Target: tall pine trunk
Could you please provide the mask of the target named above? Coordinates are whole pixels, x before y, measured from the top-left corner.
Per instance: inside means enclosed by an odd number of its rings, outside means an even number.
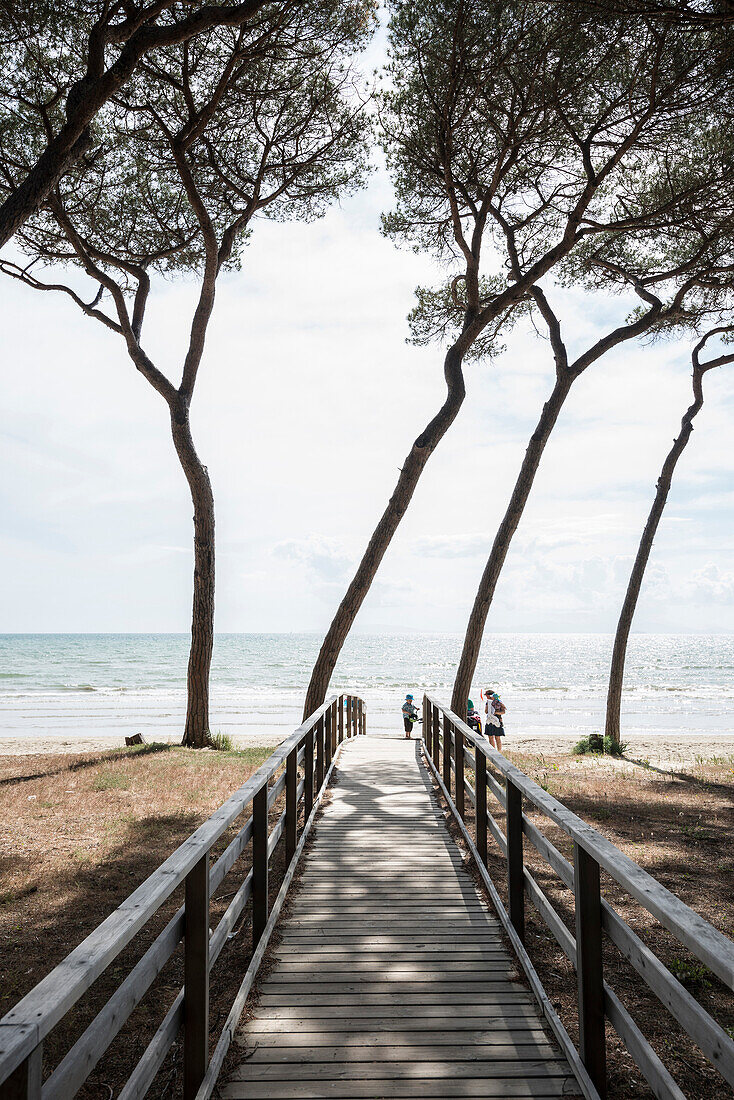
[[[467,628],[460,661],[455,679],[451,706],[453,711],[461,717],[465,715],[473,677],[475,672],[487,617],[499,576],[529,496],[547,442],[576,376],[572,371],[564,370],[558,373],[553,391],[544,406],[536,428],[530,439],[509,504],[496,534],[492,549],[481,579]]]
[[[463,353],[452,347],[445,356],[444,373],[448,389],[447,397],[442,407],[413,444],[402,468],[396,485],[387,507],[375,529],[355,574],[338,608],[323,642],[314,667],[305,700],[304,720],[318,708],[324,700],[333,671],[344,643],[368,592],[387,549],[409,505],[420,477],[431,455],[457,416],[465,397],[465,389],[462,367]]]
[[[187,679],[187,711],[182,745],[199,748],[204,747],[210,742],[209,707],[209,679],[214,637],[215,549],[215,529],[214,500],[208,472],[198,457],[191,434],[187,404],[182,401],[172,410],[171,419],[173,441],[190,490],[194,511],[194,573],[191,642]]]
[[[694,369],[694,400],[681,420],[681,431],[675,439],[663,465],[656,487],[656,495],[645,526],[631,573],[615,636],[610,671],[607,700],[605,734],[619,744],[621,734],[620,727],[621,701],[626,654],[630,631],[652,546],[667,500],[676,466],[693,432],[693,421],[703,404],[703,391],[699,374]]]

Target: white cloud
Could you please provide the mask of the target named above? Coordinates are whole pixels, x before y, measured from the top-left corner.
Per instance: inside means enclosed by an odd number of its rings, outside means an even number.
[[[694,571],[687,589],[686,594],[688,599],[704,602],[729,603],[734,603],[734,572],[722,570],[716,563],[709,562],[699,570]]]
[[[449,559],[454,558],[473,557],[479,555],[486,556],[491,543],[492,536],[488,533],[477,533],[473,534],[437,535],[424,536],[415,540],[412,545],[412,550],[415,555]]]
[[[342,584],[351,571],[352,561],[344,551],[339,540],[316,535],[311,535],[305,538],[283,540],[275,545],[272,552],[273,556],[297,563],[305,567],[310,574],[321,582]]]

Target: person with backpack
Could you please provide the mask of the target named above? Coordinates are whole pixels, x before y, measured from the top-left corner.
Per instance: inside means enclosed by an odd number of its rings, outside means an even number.
[[[482,725],[480,717],[474,706],[473,701],[469,698],[467,705],[467,725],[476,733],[481,737],[482,731]]]

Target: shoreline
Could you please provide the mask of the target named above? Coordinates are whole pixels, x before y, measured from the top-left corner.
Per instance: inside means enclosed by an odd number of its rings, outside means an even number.
[[[707,760],[718,758],[720,762],[730,761],[734,768],[734,734],[710,734],[703,731],[699,733],[671,734],[643,733],[622,738],[628,745],[625,759],[629,761],[646,761],[657,765],[676,766],[694,764],[700,758]],[[48,735],[41,737],[0,736],[0,756],[26,756],[75,754],[110,751],[125,746],[124,736],[62,735]],[[578,735],[538,734],[513,733],[505,739],[505,749],[511,753],[554,756],[569,754],[578,739]],[[236,749],[257,745],[277,747],[289,733],[263,733],[231,736]],[[145,741],[180,745],[180,735],[163,734],[147,737]],[[377,736],[401,736],[399,730],[394,732],[380,731]]]

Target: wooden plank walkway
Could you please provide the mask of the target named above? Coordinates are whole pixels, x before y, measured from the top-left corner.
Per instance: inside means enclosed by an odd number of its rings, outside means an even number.
[[[579,1089],[563,1056],[544,1030],[536,1003],[518,980],[516,965],[501,941],[498,922],[481,901],[432,798],[425,770],[419,765],[418,742],[365,737],[344,746],[332,800],[319,823],[274,954],[274,964],[262,982],[254,1014],[237,1035],[244,1060],[219,1093],[228,1100],[284,1100],[288,1098],[470,1097],[545,1098],[579,1095]]]

